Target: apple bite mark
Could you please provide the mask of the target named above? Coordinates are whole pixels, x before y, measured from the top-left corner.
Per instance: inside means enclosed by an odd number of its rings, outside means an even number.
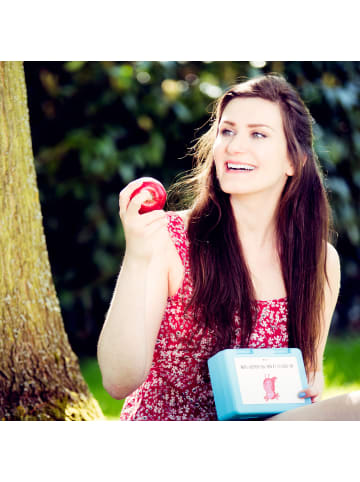
[[[166,200],[166,193],[165,189],[161,183],[155,179],[143,177],[138,180],[143,181],[141,185],[136,189],[133,192],[130,197],[130,200],[144,189],[145,189],[151,194],[152,198],[144,201],[139,210],[139,214],[143,214],[154,210],[158,210],[163,208],[165,204]]]

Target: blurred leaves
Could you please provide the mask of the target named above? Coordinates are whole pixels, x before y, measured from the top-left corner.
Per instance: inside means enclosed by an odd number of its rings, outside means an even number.
[[[360,195],[360,62],[354,62],[176,62],[136,61],[132,62],[25,62],[25,67],[34,153],[50,260],[67,330],[75,351],[94,354],[96,342],[112,293],[124,250],[124,239],[118,215],[118,196],[121,189],[134,178],[146,175],[155,176],[168,188],[178,173],[191,168],[192,160],[186,153],[191,144],[203,131],[216,98],[228,87],[239,80],[266,72],[280,72],[297,88],[314,117],[315,146],[324,172],[334,216],[343,271],[341,298],[335,319],[337,327],[360,327],[359,310],[359,297],[355,288],[360,283],[360,221],[359,217]]]

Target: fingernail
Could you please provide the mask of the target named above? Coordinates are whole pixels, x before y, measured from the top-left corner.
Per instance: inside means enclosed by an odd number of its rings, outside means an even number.
[[[301,398],[305,398],[306,396],[306,392],[300,392],[298,396]]]

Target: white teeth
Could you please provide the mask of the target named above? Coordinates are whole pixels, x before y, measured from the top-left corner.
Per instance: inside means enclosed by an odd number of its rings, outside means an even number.
[[[254,166],[246,165],[236,164],[228,162],[227,165],[228,169],[245,170],[251,171],[255,169],[255,167]]]

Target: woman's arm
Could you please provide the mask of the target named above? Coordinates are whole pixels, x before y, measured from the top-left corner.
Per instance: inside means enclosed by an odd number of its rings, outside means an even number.
[[[168,252],[171,241],[167,228],[167,216],[163,210],[139,215],[138,210],[143,201],[148,198],[148,194],[143,192],[134,197],[129,205],[130,194],[139,186],[135,181],[127,186],[120,194],[120,215],[124,228],[126,243],[126,249],[123,262],[103,328],[100,335],[98,346],[98,360],[105,388],[114,398],[122,399],[136,389],[145,379],[151,366],[155,342],[165,309],[168,293]]]
[[[324,387],[323,366],[323,357],[332,317],[336,306],[340,288],[340,262],[338,254],[335,248],[328,242],[327,249],[327,263],[326,267],[328,282],[325,282],[325,301],[324,306],[322,331],[319,344],[316,355],[317,361],[317,371],[309,374],[309,388],[304,391],[306,397],[311,397],[312,401],[314,402],[320,399]]]

